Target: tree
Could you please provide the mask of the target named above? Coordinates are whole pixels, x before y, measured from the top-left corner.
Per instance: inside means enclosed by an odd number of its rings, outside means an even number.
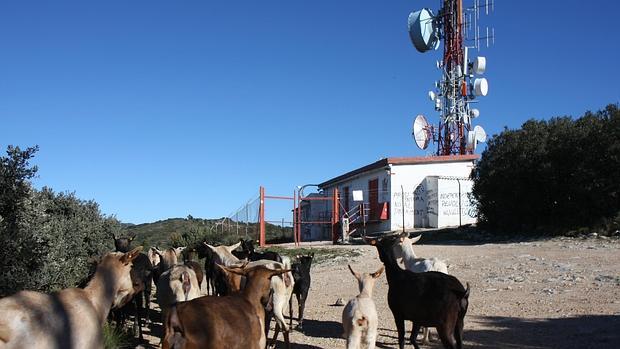
[[[535,231],[543,229],[547,231],[559,231],[595,225],[613,218],[620,212],[620,183],[617,179],[620,172],[620,113],[617,105],[611,105],[595,113],[589,112],[575,120],[570,117],[558,117],[545,121],[529,120],[516,130],[506,130],[491,138],[472,176],[474,180],[473,197],[477,201],[480,222],[491,227],[517,231]]]

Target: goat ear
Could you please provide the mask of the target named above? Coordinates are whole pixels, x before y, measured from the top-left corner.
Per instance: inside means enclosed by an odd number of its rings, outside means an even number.
[[[419,241],[420,240],[422,235],[420,235],[418,236],[410,239],[412,244],[413,244]]]
[[[230,252],[238,248],[241,244],[241,242],[239,242],[235,244],[230,246],[226,246],[226,249]]]
[[[310,256],[313,260],[315,254],[313,251],[310,255]]]
[[[384,270],[384,266],[381,266],[377,271],[371,274],[372,277],[376,279],[377,278],[381,275]]]
[[[112,238],[115,240],[117,240],[117,235],[116,237],[115,233],[111,233]]]
[[[121,262],[126,265],[133,261],[140,253],[141,252],[143,248],[142,246],[138,246],[132,250],[122,255],[120,259]]]

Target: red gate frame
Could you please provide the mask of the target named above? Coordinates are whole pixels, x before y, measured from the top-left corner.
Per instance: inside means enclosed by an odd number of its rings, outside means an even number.
[[[298,193],[294,191],[292,197],[284,196],[278,196],[266,195],[264,186],[260,186],[259,192],[260,194],[259,217],[259,243],[260,247],[266,247],[265,214],[265,199],[288,200],[293,200],[293,226],[295,246],[299,246],[301,242],[301,228],[302,224],[330,224],[332,231],[332,242],[336,243],[340,233],[338,229],[340,203],[339,202],[339,193],[336,187],[330,197],[302,197],[301,188]],[[330,201],[332,202],[332,213],[330,221],[302,221],[300,207],[303,200]]]
[[[293,200],[293,210],[295,207],[295,191],[293,197],[265,195],[265,188],[262,186],[260,186],[259,193],[260,193],[259,216],[259,247],[266,247],[265,216],[265,199],[288,200]],[[294,221],[293,224],[294,227]]]
[[[302,197],[301,188],[300,188],[296,196],[296,206],[293,211],[293,215],[295,243],[297,247],[301,242],[301,228],[302,224],[330,224],[332,231],[332,242],[336,244],[339,234],[338,228],[339,216],[339,196],[338,189],[334,187],[331,197]],[[303,221],[301,217],[301,211],[300,209],[303,200],[312,201],[332,201],[332,213],[330,221]]]

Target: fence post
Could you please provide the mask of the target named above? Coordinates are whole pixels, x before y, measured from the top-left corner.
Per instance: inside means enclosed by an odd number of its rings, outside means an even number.
[[[297,204],[297,194],[294,189],[293,192],[293,241],[295,244],[296,247],[297,245],[297,212],[295,208],[295,207]]]
[[[264,187],[260,186],[259,212],[259,243],[260,247],[264,247],[266,242],[265,239],[265,206],[264,208],[265,202],[265,192]]]
[[[332,240],[334,244],[338,241],[338,237],[339,231],[338,230],[337,224],[339,220],[339,211],[338,192],[338,188],[334,186],[332,201],[333,206],[332,209]]]

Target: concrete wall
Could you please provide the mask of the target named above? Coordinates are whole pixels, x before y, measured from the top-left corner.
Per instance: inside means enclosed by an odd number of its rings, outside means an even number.
[[[427,211],[430,227],[438,228],[476,223],[477,213],[470,199],[470,195],[473,183],[470,179],[447,178],[432,176],[426,178]]]
[[[468,178],[473,168],[473,161],[465,161],[463,162],[431,163],[427,164],[403,165],[392,165],[390,178],[391,180],[391,197],[390,214],[391,222],[389,230],[399,230],[403,228],[403,218],[405,229],[411,229],[415,227],[432,227],[431,221],[431,217],[428,213],[429,209],[428,205],[429,195],[425,178],[431,176],[457,177]]]

